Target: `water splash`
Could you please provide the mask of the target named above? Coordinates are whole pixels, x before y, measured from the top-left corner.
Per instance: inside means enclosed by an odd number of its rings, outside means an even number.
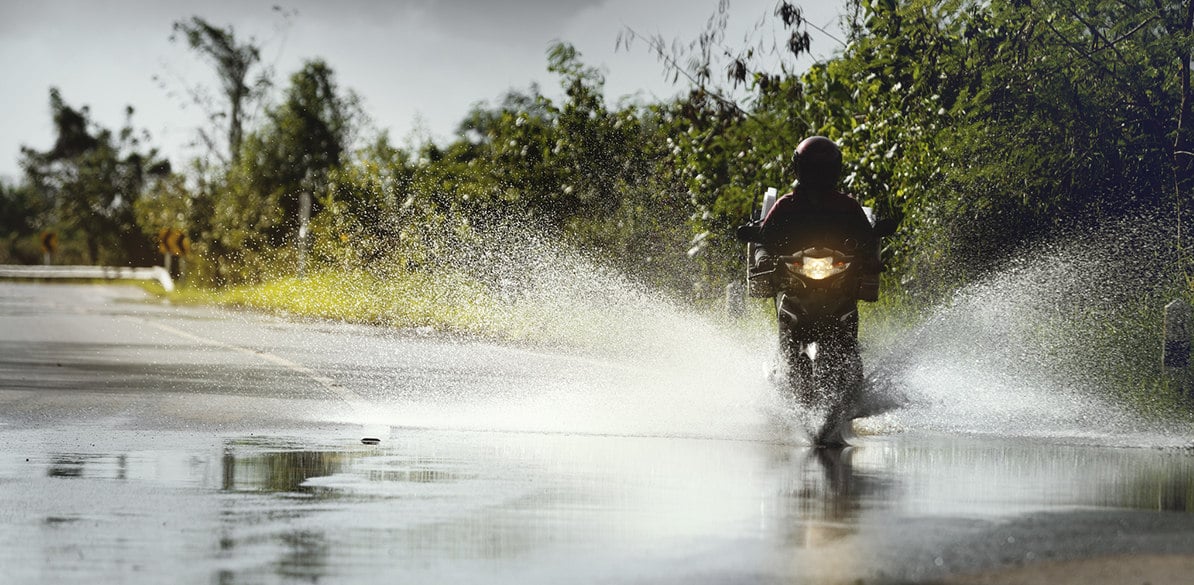
[[[861,425],[873,433],[900,429],[1029,437],[1055,437],[1104,443],[1140,445],[1182,444],[1188,442],[1168,426],[1139,416],[1140,407],[1150,400],[1164,399],[1149,383],[1159,364],[1161,309],[1169,297],[1182,289],[1175,285],[1166,230],[1156,221],[1136,218],[1043,245],[977,283],[963,289],[929,314],[920,324],[893,337],[869,357],[871,379],[877,396],[904,406]]]
[[[774,340],[764,331],[751,330],[692,309],[687,303],[637,282],[573,247],[535,237],[538,231],[519,226],[490,231],[459,254],[455,269],[484,284],[497,301],[488,311],[504,330],[522,332],[523,342],[493,350],[520,362],[504,376],[483,383],[504,387],[499,391],[478,390],[476,398],[453,402],[449,407],[439,399],[385,410],[387,419],[402,424],[542,432],[701,437],[760,440],[760,426],[768,422],[758,415],[776,399],[764,376]],[[436,389],[428,390],[429,397],[438,398]]]
[[[807,417],[786,410],[766,376],[776,350],[770,324],[734,325],[634,281],[573,248],[526,235],[534,230],[510,229],[488,235],[462,254],[459,268],[485,284],[499,299],[493,318],[510,320],[550,343],[505,351],[524,351],[508,377],[480,381],[486,388],[456,388],[447,402],[434,387],[412,403],[408,391],[377,413],[388,424],[520,431],[701,437],[793,442],[807,441]],[[1122,225],[1039,248],[943,302],[914,327],[887,333],[884,343],[871,343],[863,353],[870,384],[867,406],[878,415],[857,422],[861,433],[953,433],[1062,438],[1087,442],[1137,444],[1182,444],[1186,440],[1145,420],[1125,405],[1130,393],[1122,386],[1150,355],[1144,340],[1124,349],[1148,323],[1130,312],[1164,297],[1170,283],[1162,277],[1164,247],[1153,224]],[[460,350],[476,356],[476,347]]]

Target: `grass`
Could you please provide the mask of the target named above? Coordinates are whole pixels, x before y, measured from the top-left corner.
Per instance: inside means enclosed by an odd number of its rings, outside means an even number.
[[[524,340],[534,337],[534,323],[518,312],[497,302],[485,287],[461,275],[408,272],[395,277],[381,278],[367,272],[320,272],[304,278],[286,277],[257,284],[241,285],[222,289],[191,287],[182,287],[168,293],[155,283],[140,283],[145,290],[179,304],[203,304],[247,308],[302,317],[380,325],[401,329],[419,329],[509,340]]]

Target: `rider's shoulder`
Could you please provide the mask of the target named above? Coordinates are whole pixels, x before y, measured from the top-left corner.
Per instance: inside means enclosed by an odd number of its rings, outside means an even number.
[[[829,196],[825,198],[824,203],[825,207],[834,211],[853,212],[862,212],[861,205],[852,194],[841,191],[834,190],[829,192]]]
[[[857,199],[853,194],[838,190],[832,191],[834,198],[844,202],[848,201],[854,204],[857,204]]]
[[[807,195],[802,193],[798,190],[793,190],[778,198],[775,204],[775,209],[784,210],[780,213],[820,213],[829,212],[862,213],[862,208],[853,195],[838,190],[830,191],[820,202],[813,204]]]

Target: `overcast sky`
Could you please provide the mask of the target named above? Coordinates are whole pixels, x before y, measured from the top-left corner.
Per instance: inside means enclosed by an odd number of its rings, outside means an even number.
[[[255,38],[263,47],[263,61],[277,70],[275,80],[281,87],[304,60],[321,57],[335,70],[340,87],[357,91],[378,130],[387,130],[394,144],[403,145],[424,134],[441,141],[451,137],[456,126],[474,103],[498,100],[505,92],[538,82],[549,96],[557,94],[555,77],[546,72],[546,50],[554,39],[574,43],[585,63],[605,69],[607,98],[638,94],[645,100],[673,95],[678,89],[663,78],[660,65],[640,41],[631,51],[615,51],[615,40],[624,27],[686,41],[695,37],[718,7],[718,0],[364,0],[328,2],[313,0],[238,1],[126,0],[0,0],[0,176],[18,179],[20,146],[48,149],[54,138],[48,103],[49,87],[58,87],[67,103],[75,107],[90,106],[92,118],[111,130],[121,127],[126,104],[135,107],[134,126],[148,130],[154,144],[177,166],[201,151],[187,147],[204,121],[201,111],[177,95],[186,83],[217,87],[210,65],[169,38],[173,22],[196,14],[219,26],[233,26],[239,38]],[[746,31],[773,11],[777,0],[731,0],[729,46],[738,46]],[[796,0],[812,23],[835,31],[842,0]],[[815,56],[824,58],[841,49],[837,42],[812,31]],[[285,28],[273,5],[298,11]],[[165,79],[165,90],[154,78]]]

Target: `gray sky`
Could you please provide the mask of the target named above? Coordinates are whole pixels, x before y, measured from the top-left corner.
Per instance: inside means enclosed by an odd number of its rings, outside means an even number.
[[[305,59],[324,58],[336,73],[340,86],[357,91],[375,125],[400,145],[424,135],[445,141],[474,103],[497,100],[505,91],[538,82],[547,95],[557,95],[557,80],[546,71],[545,50],[554,39],[574,43],[586,64],[604,68],[608,99],[635,94],[647,99],[672,95],[679,89],[663,79],[661,67],[640,41],[632,51],[615,51],[615,40],[624,27],[686,41],[696,36],[717,8],[719,0],[359,0],[332,2],[313,0],[268,1],[209,0],[205,2],[109,0],[0,0],[0,102],[0,176],[18,178],[20,145],[46,149],[54,139],[48,104],[48,88],[59,87],[68,105],[90,107],[93,119],[112,130],[121,127],[126,104],[135,107],[134,126],[150,131],[152,142],[177,166],[201,150],[187,147],[204,121],[201,111],[177,95],[186,83],[216,87],[210,66],[183,46],[169,41],[172,23],[196,14],[219,26],[232,25],[240,38],[253,37],[264,46],[263,61],[276,69],[275,82],[281,87]],[[730,0],[731,14],[727,45],[738,46],[745,32],[773,10],[777,0]],[[835,29],[842,0],[796,0],[812,23]],[[815,55],[824,58],[841,48],[837,42],[812,31]],[[298,11],[282,33],[274,4]],[[166,90],[153,79],[164,78]]]

